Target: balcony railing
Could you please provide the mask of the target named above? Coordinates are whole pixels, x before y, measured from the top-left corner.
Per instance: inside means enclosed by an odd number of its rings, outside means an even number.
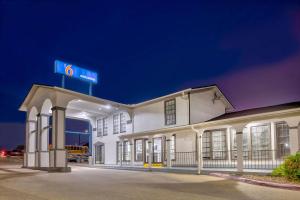
[[[254,150],[252,151],[243,151],[243,165],[244,169],[264,169],[268,170],[273,169],[280,165],[283,161],[284,159],[284,155],[287,155],[285,154],[281,154],[283,153],[276,150]]]
[[[193,152],[177,152],[172,154],[174,155],[171,155],[171,158],[175,158],[171,160],[171,166],[174,167],[197,167],[197,154],[194,150]]]
[[[205,153],[203,153],[203,168],[236,168],[236,159],[231,159],[231,155],[237,154],[236,153],[236,151],[211,151],[213,152],[209,152],[209,154]]]

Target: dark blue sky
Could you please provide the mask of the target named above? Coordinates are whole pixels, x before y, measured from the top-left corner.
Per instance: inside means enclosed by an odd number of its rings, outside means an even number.
[[[53,73],[54,59],[62,59],[98,72],[100,76],[100,82],[94,89],[93,95],[125,103],[135,103],[189,87],[217,83],[237,109],[242,109],[300,100],[300,4],[295,1],[276,3],[232,3],[206,3],[202,1],[174,3],[148,1],[143,2],[111,1],[70,1],[0,0],[0,81],[1,123],[22,123],[26,120],[24,113],[18,112],[18,108],[33,83],[60,85],[60,77]],[[87,84],[76,81],[68,81],[66,86],[87,93]]]

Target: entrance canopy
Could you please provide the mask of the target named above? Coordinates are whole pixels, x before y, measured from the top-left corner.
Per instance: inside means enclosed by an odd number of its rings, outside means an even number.
[[[51,114],[51,107],[60,107],[66,109],[66,117],[83,119],[87,119],[97,117],[105,116],[110,114],[118,110],[125,110],[131,113],[131,106],[129,105],[119,103],[104,99],[91,96],[70,90],[58,87],[54,87],[42,85],[38,85],[34,84],[19,109],[21,111],[30,112],[33,107],[37,108],[38,113]]]
[[[39,169],[44,169],[50,171],[70,171],[70,169],[67,165],[67,153],[65,149],[65,118],[71,118],[84,120],[88,120],[92,126],[92,132],[96,131],[96,119],[111,115],[113,113],[119,111],[126,111],[131,117],[132,110],[131,106],[91,96],[84,94],[61,88],[42,85],[33,85],[30,91],[19,109],[21,111],[27,112],[26,129],[26,145],[24,160],[24,167]],[[49,128],[52,127],[52,142],[51,149],[49,149]],[[53,116],[50,123],[49,116]]]

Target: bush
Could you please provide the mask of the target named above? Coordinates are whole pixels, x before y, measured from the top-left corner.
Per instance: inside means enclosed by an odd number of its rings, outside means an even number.
[[[300,152],[299,152],[294,155],[291,155],[286,158],[282,164],[273,170],[272,175],[275,176],[283,176],[291,180],[299,180],[300,182]]]

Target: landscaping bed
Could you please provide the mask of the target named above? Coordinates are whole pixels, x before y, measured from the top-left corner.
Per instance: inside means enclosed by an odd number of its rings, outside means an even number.
[[[245,175],[240,176],[247,179],[250,179],[260,181],[276,183],[283,184],[288,184],[299,185],[300,187],[300,181],[292,180],[290,180],[284,177],[276,177],[269,175],[249,175],[245,174]]]

